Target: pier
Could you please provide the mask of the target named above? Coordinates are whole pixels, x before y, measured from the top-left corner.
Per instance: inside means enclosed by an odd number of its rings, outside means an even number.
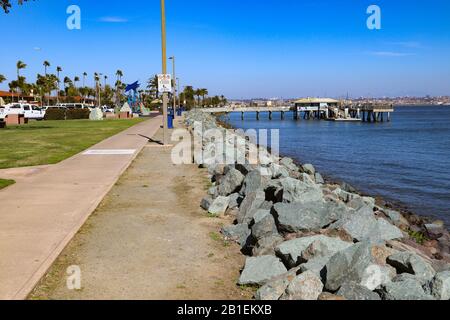
[[[378,122],[391,121],[391,114],[395,111],[393,105],[387,104],[375,104],[371,103],[361,104],[353,104],[331,99],[302,99],[295,102],[293,106],[261,107],[232,107],[228,106],[216,108],[210,108],[202,109],[205,113],[218,114],[241,113],[241,120],[245,120],[247,114],[255,114],[257,120],[260,120],[261,113],[269,113],[269,120],[273,120],[275,117],[284,120],[287,113],[292,113],[294,120],[321,120],[343,122],[365,122],[374,123]]]

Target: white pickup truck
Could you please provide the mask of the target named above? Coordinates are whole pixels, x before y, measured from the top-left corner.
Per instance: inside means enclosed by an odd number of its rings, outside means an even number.
[[[33,120],[43,120],[45,115],[45,111],[41,110],[40,108],[33,105],[20,103],[13,103],[4,106],[0,108],[0,119],[4,120],[7,115],[12,114],[23,114],[25,118],[27,118]]]

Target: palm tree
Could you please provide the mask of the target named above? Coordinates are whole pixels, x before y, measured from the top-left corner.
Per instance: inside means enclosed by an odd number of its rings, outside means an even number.
[[[0,84],[7,80],[5,76],[1,74],[0,75]]]
[[[104,82],[105,88],[106,88],[108,76],[106,75],[104,75]]]
[[[19,60],[16,65],[17,71],[17,83],[19,83],[20,77],[20,71],[21,69],[25,69],[27,66],[24,62]],[[18,97],[18,102],[20,99],[18,95]],[[17,86],[16,89],[18,88]]]
[[[57,102],[59,102],[59,98],[60,84],[60,72],[63,72],[62,67],[58,66],[57,65],[57,69],[56,67],[58,83],[57,94]]]
[[[194,96],[197,96],[197,106],[200,106],[200,96],[201,98],[203,91],[202,93],[201,89],[198,89],[194,91]]]
[[[207,89],[203,88],[201,90],[200,88],[201,95],[203,100],[202,102],[204,107],[205,103],[205,95],[206,97],[209,93]]]
[[[76,88],[77,86],[77,82],[81,81],[79,80],[81,79],[77,76],[75,76],[73,81]]]
[[[68,89],[67,91],[68,87],[70,87],[72,84],[72,80],[68,77],[66,76],[64,79],[64,86],[66,94],[67,96]]]
[[[147,83],[147,89],[149,89],[150,93],[151,96],[152,94],[152,98],[158,99],[159,98],[158,85],[158,77],[156,74],[155,76],[149,79]]]
[[[85,87],[85,80],[88,74],[86,73],[88,72],[84,72],[83,75],[83,87]]]
[[[44,61],[43,63],[44,67],[45,70],[44,75],[47,75],[47,68],[50,67],[50,63],[48,61]]]
[[[120,81],[121,81],[123,76],[123,72],[121,70],[117,70],[116,72],[117,80]]]

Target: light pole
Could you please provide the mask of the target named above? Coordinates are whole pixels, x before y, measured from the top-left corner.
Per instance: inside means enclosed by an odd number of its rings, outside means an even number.
[[[179,107],[181,110],[181,103],[182,105],[181,98],[180,83],[180,79],[178,78],[176,78],[177,84],[177,90],[179,94],[178,95]]]
[[[173,91],[173,105],[174,119],[176,116],[176,111],[177,93],[176,82],[175,63],[175,56],[173,56],[168,59],[171,60],[172,60],[172,69],[173,73],[172,77]]]
[[[166,43],[166,34],[165,11],[165,0],[161,0],[161,27],[162,49],[162,72],[164,75],[167,74],[167,66]],[[167,92],[163,92],[163,144],[168,146],[168,113],[167,115],[168,96]]]

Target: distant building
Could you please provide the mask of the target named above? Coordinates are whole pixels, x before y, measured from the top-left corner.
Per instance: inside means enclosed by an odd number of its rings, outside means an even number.
[[[317,107],[315,108],[324,107],[338,107],[340,102],[338,100],[327,98],[305,98],[294,101],[294,103],[295,107],[300,108],[306,108]]]

